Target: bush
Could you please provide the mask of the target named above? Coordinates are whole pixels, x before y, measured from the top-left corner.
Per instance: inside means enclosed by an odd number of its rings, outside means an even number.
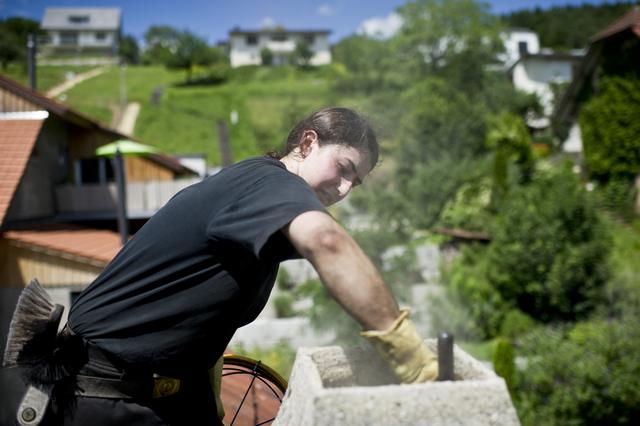
[[[433,324],[440,329],[452,330],[459,338],[473,340],[490,338],[498,335],[504,317],[510,307],[487,278],[488,259],[486,255],[486,249],[478,247],[467,247],[459,258],[453,261],[449,268],[443,270],[443,281],[446,285],[448,297],[445,303],[433,303]]]
[[[608,276],[606,261],[608,241],[604,227],[586,193],[574,175],[568,170],[558,173],[552,173],[539,176],[530,184],[513,191],[502,205],[492,233],[493,238],[488,253],[487,277],[502,299],[537,320],[545,322],[558,321],[570,321],[585,317],[602,299],[602,288]]]
[[[276,371],[284,378],[288,381],[294,362],[296,353],[296,349],[291,347],[288,342],[281,340],[276,345],[269,347],[263,347],[255,346],[251,348],[247,348],[241,344],[235,345],[230,348],[231,352],[241,355],[247,356],[256,360],[259,360]]]
[[[312,298],[312,306],[308,314],[312,327],[316,330],[323,332],[330,330],[336,331],[336,343],[344,345],[353,345],[361,342],[359,335],[360,327],[330,295],[319,279],[311,279],[304,283],[297,289],[300,296]]]
[[[493,364],[496,374],[502,377],[505,381],[509,390],[512,395],[515,386],[516,372],[515,368],[514,351],[513,346],[509,340],[502,338],[496,339],[493,357]]]
[[[295,316],[297,313],[293,306],[295,299],[293,295],[289,292],[282,292],[275,296],[274,301],[274,307],[278,318],[286,318]]]
[[[640,387],[636,386],[640,372],[640,333],[635,316],[616,322],[599,320],[582,323],[567,331],[547,329],[536,332],[527,338],[521,351],[526,360],[524,369],[519,372],[516,390],[518,396],[515,400],[523,425],[625,425],[634,423],[640,414]]]
[[[588,101],[583,107],[580,116],[580,121],[586,164],[592,177],[602,182],[606,182],[615,178],[627,180],[631,180],[640,173],[640,115],[640,80],[615,77],[606,77],[601,80],[601,92]]]
[[[636,190],[633,181],[626,180],[618,178],[614,178],[600,187],[597,187],[595,193],[597,201],[600,207],[614,214],[623,220],[630,221],[635,217],[635,212]]]
[[[506,313],[502,321],[500,329],[500,335],[511,340],[515,340],[519,338],[519,336],[524,335],[532,331],[538,324],[538,323],[529,316],[517,309],[512,309]]]

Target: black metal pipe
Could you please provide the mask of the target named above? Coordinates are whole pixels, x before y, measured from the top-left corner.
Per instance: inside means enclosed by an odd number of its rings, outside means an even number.
[[[454,380],[454,365],[453,346],[454,338],[452,334],[445,332],[441,332],[438,336],[437,344],[438,358],[438,381],[447,381]]]
[[[121,241],[123,245],[127,242],[129,234],[126,201],[126,180],[124,164],[124,159],[119,149],[117,149],[113,160],[117,187],[117,211],[118,227],[121,238]]]

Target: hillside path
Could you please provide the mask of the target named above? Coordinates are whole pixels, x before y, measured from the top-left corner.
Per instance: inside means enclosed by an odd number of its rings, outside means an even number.
[[[128,135],[132,135],[134,130],[136,121],[140,111],[141,105],[137,102],[132,102],[127,105],[121,115],[119,121],[115,127],[118,132]]]
[[[61,84],[54,87],[45,93],[49,97],[56,97],[61,94],[75,86],[77,84],[81,82],[94,77],[103,73],[107,70],[107,67],[99,67],[83,73],[78,74],[72,79],[68,80]]]

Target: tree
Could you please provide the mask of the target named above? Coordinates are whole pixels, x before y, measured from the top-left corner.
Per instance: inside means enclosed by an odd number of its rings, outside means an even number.
[[[129,64],[138,64],[140,60],[140,54],[138,44],[134,36],[126,35],[121,38],[119,46],[119,54],[122,61]]]
[[[0,63],[2,70],[6,70],[7,66],[11,63],[25,56],[23,52],[26,48],[26,44],[21,50],[20,45],[20,39],[3,26],[0,26]]]
[[[487,145],[494,150],[493,181],[492,200],[491,204],[496,207],[506,194],[509,187],[509,165],[513,160],[519,167],[519,183],[526,183],[530,180],[534,165],[531,147],[531,139],[527,128],[522,118],[512,113],[502,112],[493,118],[490,122],[490,129],[487,134]]]
[[[143,62],[147,64],[156,64],[167,65],[172,55],[177,51],[180,35],[180,31],[170,26],[162,25],[164,26],[152,26],[144,33],[145,47],[143,55]]]
[[[522,97],[502,75],[488,70],[498,51],[500,25],[485,6],[470,0],[415,0],[397,9],[404,23],[398,34],[389,41],[388,55],[397,64],[388,68],[396,75],[390,79],[396,92],[390,103],[385,105],[386,113],[397,117],[395,140],[400,141],[392,152],[397,168],[395,183],[390,181],[388,197],[399,202],[378,203],[381,210],[392,208],[403,215],[404,222],[422,229],[436,224],[445,205],[454,198],[462,186],[479,178],[486,171],[484,158],[490,153],[486,143],[486,134],[490,124],[490,118],[502,111],[519,111],[523,104]],[[403,197],[393,196],[400,191]]]
[[[0,65],[4,71],[10,62],[21,61],[26,58],[27,40],[29,34],[42,35],[38,22],[26,18],[18,17],[12,17],[2,21],[0,19]]]
[[[555,50],[567,50],[585,47],[590,37],[602,30],[628,12],[632,8],[631,2],[618,1],[604,3],[596,5],[585,3],[577,5],[556,6],[544,9],[540,8],[519,10],[503,16],[502,19],[508,26],[516,28],[527,28],[537,33],[540,38],[541,45],[549,47]],[[571,21],[571,25],[566,24]]]
[[[477,70],[476,64],[492,62],[496,54],[502,47],[499,36],[500,27],[496,17],[489,12],[488,3],[482,3],[472,0],[413,0],[398,8],[403,24],[399,32],[397,50],[402,60],[415,75],[426,75],[439,72],[444,75],[447,66],[454,65],[453,69],[459,74],[456,78],[473,80]],[[458,64],[451,64],[462,60],[467,66],[461,70]]]
[[[267,47],[263,47],[260,52],[261,60],[261,64],[264,66],[271,66],[273,63],[273,52],[269,49]]]
[[[193,69],[195,65],[208,65],[220,59],[220,54],[216,49],[209,47],[205,40],[188,31],[181,31],[178,36],[175,52],[169,58],[167,64],[168,68],[183,69],[186,71],[186,78],[187,82],[191,81]]]
[[[601,80],[601,91],[584,105],[580,114],[580,125],[582,132],[586,166],[591,177],[604,183],[617,179],[631,181],[640,173],[640,80],[631,78],[627,79],[619,77],[606,77]]]
[[[307,42],[301,41],[297,41],[293,55],[296,62],[300,65],[305,66],[309,66],[311,58],[313,57],[313,52]]]
[[[397,67],[393,57],[393,52],[390,41],[376,39],[360,35],[354,35],[343,39],[332,47],[333,62],[343,64],[347,72],[336,79],[335,86],[338,91],[355,91],[359,90],[369,94],[379,93],[381,89],[394,85],[394,77],[398,76],[394,71]]]
[[[577,324],[573,328],[540,330],[524,339],[520,353],[527,361],[518,375],[515,402],[524,425],[632,425],[640,414],[640,389],[637,385],[637,378],[640,374],[640,330],[637,326],[637,317],[623,317],[616,321],[609,319],[598,319]]]
[[[492,240],[487,254],[488,260],[487,278],[505,302],[541,322],[574,321],[586,317],[603,299],[603,286],[610,274],[606,262],[609,245],[609,237],[591,200],[574,174],[569,169],[558,173],[541,173],[529,184],[513,189],[500,206],[500,212],[492,230]]]

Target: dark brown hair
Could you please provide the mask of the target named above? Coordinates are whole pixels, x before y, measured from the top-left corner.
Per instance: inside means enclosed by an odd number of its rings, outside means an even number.
[[[351,109],[339,107],[329,107],[314,112],[296,124],[288,135],[284,152],[270,152],[266,155],[279,159],[287,155],[299,146],[304,130],[314,130],[318,135],[320,144],[341,144],[351,146],[362,152],[370,155],[372,168],[377,164],[379,153],[379,147],[375,133],[366,119]]]

